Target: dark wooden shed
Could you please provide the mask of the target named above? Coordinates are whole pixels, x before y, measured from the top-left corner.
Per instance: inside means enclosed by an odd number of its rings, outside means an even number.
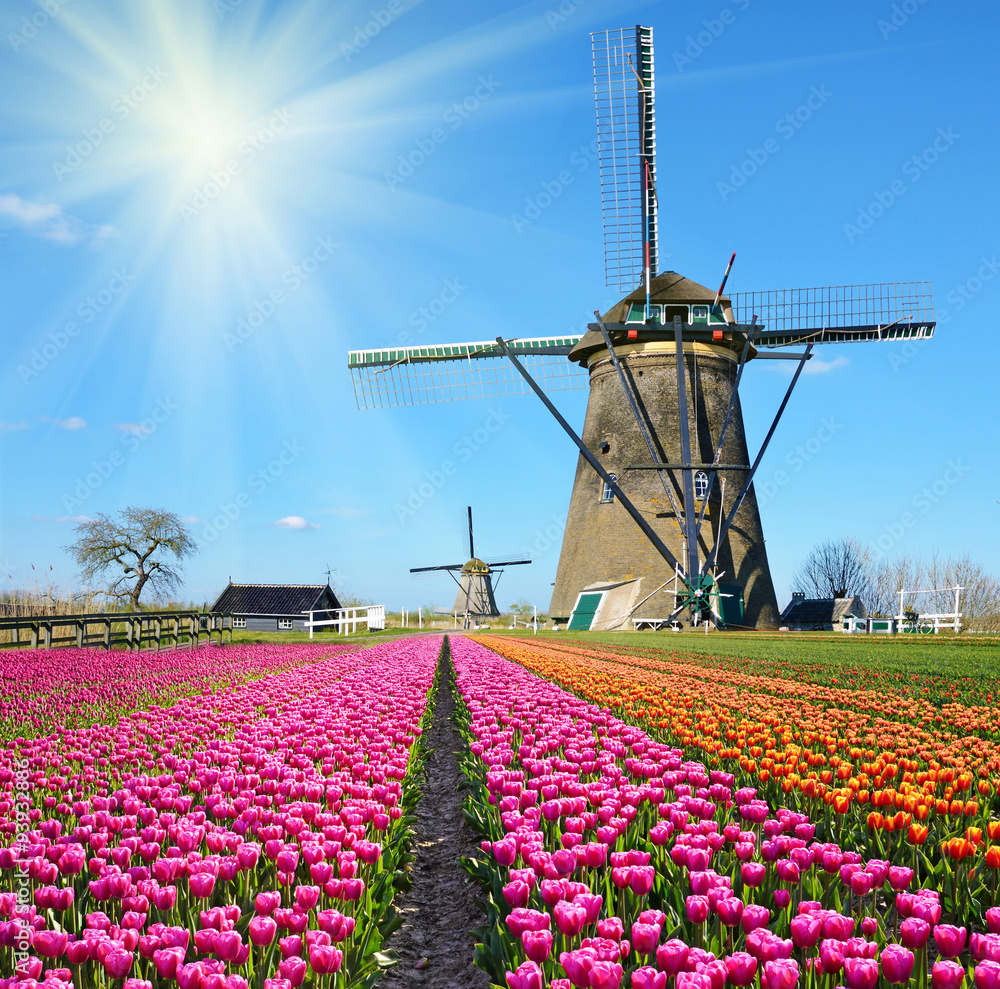
[[[232,613],[233,628],[251,631],[275,632],[282,631],[308,631],[306,626],[307,616],[304,612],[340,609],[341,605],[330,585],[252,584],[237,584],[230,582],[213,605],[212,611]],[[318,618],[333,616],[319,615]]]

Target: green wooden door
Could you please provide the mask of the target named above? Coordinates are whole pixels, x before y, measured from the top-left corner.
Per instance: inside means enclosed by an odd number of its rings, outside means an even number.
[[[581,594],[575,607],[568,626],[568,630],[589,630],[592,624],[595,615],[600,605],[603,595],[602,593],[591,593],[589,594]]]

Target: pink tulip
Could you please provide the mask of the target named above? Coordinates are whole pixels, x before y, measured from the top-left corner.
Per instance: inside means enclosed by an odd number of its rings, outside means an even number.
[[[685,908],[687,919],[692,923],[697,924],[701,924],[706,922],[710,909],[708,896],[691,895],[686,898],[685,904]]]
[[[967,933],[967,928],[944,924],[939,924],[934,928],[933,933],[936,945],[941,956],[946,959],[958,957],[965,948]]]
[[[762,989],[792,989],[797,984],[799,977],[798,963],[791,959],[776,959],[763,963]]]
[[[544,979],[543,972],[534,961],[529,960],[519,965],[515,972],[506,971],[506,979],[509,989],[544,989]]]
[[[35,932],[32,938],[32,946],[37,954],[45,958],[59,958],[65,953],[69,940],[68,934],[47,930],[41,930]]]
[[[586,907],[562,900],[556,903],[553,909],[553,913],[556,925],[561,934],[568,937],[575,937],[581,932],[586,923],[587,917]]]
[[[874,959],[859,957],[845,957],[844,962],[844,968],[845,980],[850,989],[873,989],[878,980],[879,970],[878,962]]]
[[[917,917],[911,917],[905,919],[900,926],[900,940],[905,947],[915,950],[922,948],[929,939],[931,932],[931,927],[929,923]]]
[[[521,944],[529,960],[540,964],[547,960],[551,952],[553,941],[553,934],[547,930],[536,931],[526,930],[521,933]]]
[[[757,969],[758,963],[756,958],[745,952],[736,952],[724,959],[729,975],[729,981],[733,986],[742,987],[750,986],[753,982]]]
[[[653,924],[637,922],[632,924],[631,933],[632,946],[637,953],[647,955],[654,953],[659,942],[660,932],[660,927]]]
[[[985,960],[980,962],[975,969],[974,978],[976,989],[1000,989],[1000,963],[992,960]]]
[[[263,947],[271,944],[276,936],[277,925],[273,918],[259,915],[254,917],[249,921],[248,934],[251,941],[256,947]]]
[[[335,973],[340,969],[343,959],[343,952],[331,946],[316,945],[309,948],[309,965],[318,975]]]
[[[914,966],[914,954],[906,948],[897,944],[890,944],[881,952],[881,966],[883,975],[889,984],[899,984],[908,983]]]
[[[790,927],[791,939],[797,948],[812,948],[820,939],[822,932],[822,919],[812,914],[800,914],[790,920]]]
[[[667,941],[656,948],[656,959],[658,968],[669,975],[674,976],[685,967],[690,949],[686,943],[679,939],[674,938]]]
[[[933,989],[959,989],[965,977],[965,970],[959,963],[949,960],[936,961],[933,966],[931,976],[931,982]]]
[[[631,989],[667,989],[667,973],[660,972],[649,966],[644,966],[632,972],[631,977]],[[994,987],[985,987],[985,989],[994,989]]]

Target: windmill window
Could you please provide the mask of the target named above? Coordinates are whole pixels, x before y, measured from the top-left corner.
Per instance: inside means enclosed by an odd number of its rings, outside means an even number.
[[[656,307],[658,311],[662,310],[662,319],[659,311],[656,318],[658,322],[667,323],[671,323],[675,317],[679,317],[684,322],[689,321],[689,308],[685,305],[665,305],[661,307]]]
[[[614,490],[609,482],[605,482],[602,489],[602,493],[600,499],[601,503],[612,503],[614,500]],[[610,477],[614,483],[617,483],[617,476],[611,473]]]
[[[707,496],[709,488],[709,482],[708,475],[703,471],[697,471],[694,476],[694,487],[696,498],[703,501]]]
[[[244,617],[233,617],[232,624],[233,628],[247,628],[247,619]]]
[[[707,306],[694,306],[692,309],[692,318],[694,323],[703,323],[708,321],[708,313],[709,311]]]

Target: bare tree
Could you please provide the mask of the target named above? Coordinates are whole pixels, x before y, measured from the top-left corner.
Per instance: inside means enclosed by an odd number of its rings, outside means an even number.
[[[74,530],[80,538],[67,549],[79,566],[82,579],[89,582],[102,578],[108,580],[107,596],[126,602],[132,610],[137,610],[143,590],[162,595],[179,588],[181,569],[176,562],[194,553],[197,547],[189,532],[176,514],[159,509],[136,507],[126,507],[116,518],[103,514],[78,524]]]
[[[861,595],[866,602],[870,594],[870,549],[853,538],[843,538],[835,540],[828,540],[814,547],[792,577],[793,588],[805,592],[808,597],[824,598],[829,597],[841,598],[856,594]]]
[[[900,604],[899,591],[915,589],[923,586],[921,582],[924,578],[925,564],[921,559],[909,554],[904,553],[891,558],[885,557],[872,562],[869,574],[869,589],[870,601],[866,600],[870,615],[877,617],[892,617],[898,614]],[[904,608],[913,608],[915,603],[912,596],[904,601]]]

